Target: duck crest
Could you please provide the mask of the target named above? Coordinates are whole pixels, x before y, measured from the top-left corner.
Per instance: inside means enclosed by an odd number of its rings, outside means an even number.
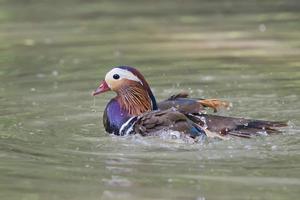
[[[136,116],[148,111],[152,110],[151,99],[149,96],[147,91],[139,84],[132,82],[131,83],[125,84],[124,83],[125,86],[121,88],[118,92],[117,100],[121,106],[121,108],[127,111],[129,115],[134,116]]]

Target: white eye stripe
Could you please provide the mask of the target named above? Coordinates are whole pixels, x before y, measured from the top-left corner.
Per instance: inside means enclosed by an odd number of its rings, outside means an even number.
[[[114,80],[116,80],[112,77],[116,74],[117,74],[121,77],[117,80],[125,79],[132,80],[138,82],[142,84],[142,81],[136,76],[131,72],[130,71],[118,68],[115,68],[113,69],[106,74],[105,79],[107,83],[109,86],[110,87],[111,87],[110,82]]]

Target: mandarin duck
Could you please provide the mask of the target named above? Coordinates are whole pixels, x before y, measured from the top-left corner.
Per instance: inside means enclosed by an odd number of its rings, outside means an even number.
[[[127,66],[120,66],[112,69],[106,74],[105,79],[101,82],[99,86],[92,94],[94,96],[108,91],[112,91],[116,92],[117,96],[110,100],[104,111],[103,118],[103,123],[106,131],[111,134],[120,135],[138,134],[145,136],[157,135],[163,131],[175,131],[183,135],[193,139],[202,139],[208,137],[215,137],[223,139],[229,138],[229,136],[236,136],[248,138],[256,135],[265,134],[271,134],[280,132],[277,128],[286,126],[286,122],[257,120],[222,116],[211,114],[206,114],[205,109],[212,108],[215,112],[220,108],[228,108],[230,103],[216,99],[209,99],[189,98],[187,93],[181,93],[173,96],[161,102],[157,102],[155,97],[144,77],[137,69]]]

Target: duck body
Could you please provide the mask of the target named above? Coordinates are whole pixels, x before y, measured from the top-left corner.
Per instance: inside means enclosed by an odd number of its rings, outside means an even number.
[[[186,93],[181,93],[173,96],[161,102],[157,102],[148,84],[143,76],[139,71],[132,67],[124,66],[112,68],[106,75],[105,79],[93,93],[94,96],[111,90],[116,92],[117,96],[109,101],[104,111],[103,118],[103,122],[105,129],[108,133],[118,135],[139,134],[143,136],[147,136],[156,135],[163,131],[175,131],[180,133],[193,139],[202,139],[208,136],[223,138],[229,136],[250,137],[263,133],[267,134],[278,133],[277,127],[287,126],[285,122],[277,122],[239,118],[219,116],[218,115],[206,114],[206,108],[212,108],[215,112],[220,108],[228,108],[230,103],[216,99],[205,99],[189,98]]]
[[[205,139],[205,134],[204,130],[192,121],[185,116],[184,114],[173,108],[166,109],[162,110],[153,110],[145,112],[140,115],[134,115],[130,114],[127,110],[123,108],[119,102],[117,97],[111,100],[107,105],[104,111],[103,116],[103,122],[105,129],[108,133],[116,135],[120,135],[139,134],[143,136],[158,135],[162,131],[166,131],[170,130],[179,132],[187,135],[192,138],[198,138]]]

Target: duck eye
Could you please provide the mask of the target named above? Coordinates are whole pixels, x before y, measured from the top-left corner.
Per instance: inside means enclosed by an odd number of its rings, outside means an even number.
[[[117,80],[118,78],[119,80],[120,76],[119,74],[115,74],[114,73],[113,78]]]

